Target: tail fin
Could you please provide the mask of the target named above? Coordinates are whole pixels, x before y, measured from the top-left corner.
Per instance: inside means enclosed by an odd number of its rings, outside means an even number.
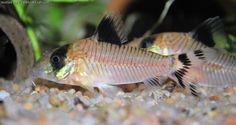
[[[204,78],[201,82],[202,87],[203,86],[218,87],[224,87],[228,85],[235,85],[236,77],[236,57],[232,55],[225,53],[217,49],[212,48],[208,48],[203,50],[204,55],[206,62],[203,66],[202,64],[202,70],[205,74]]]
[[[185,88],[190,91],[192,95],[198,96],[200,94],[199,88],[200,86],[217,87],[225,87],[226,85],[230,85],[235,84],[236,78],[236,57],[225,53],[223,53],[217,49],[207,47],[202,49],[189,52],[178,55],[175,55],[174,68],[171,74],[170,78],[171,78],[177,82],[181,87]]]

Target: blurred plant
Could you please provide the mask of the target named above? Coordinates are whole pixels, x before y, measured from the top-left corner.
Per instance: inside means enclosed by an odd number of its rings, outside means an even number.
[[[26,31],[32,44],[33,49],[36,61],[37,59],[38,61],[41,57],[41,53],[37,38],[36,37],[33,29],[31,25],[32,24],[32,20],[30,16],[29,18],[28,14],[27,16],[24,9],[24,6],[22,4],[18,4],[18,1],[16,0],[12,0],[14,6],[19,17],[26,27]]]
[[[101,1],[97,2],[96,0],[45,0],[40,2],[40,4],[30,4],[30,2],[27,4],[19,4],[19,0],[12,0],[13,5],[20,19],[25,27],[27,33],[32,44],[36,61],[41,58],[41,53],[39,43],[44,42],[48,44],[54,45],[58,45],[65,44],[72,40],[86,36],[86,32],[84,28],[88,23],[93,25],[97,25],[97,23],[105,9],[105,5]]]
[[[50,2],[45,4],[39,5],[32,4],[28,5],[27,10],[28,15],[29,15],[33,18],[35,25],[35,33],[40,42],[46,43],[47,44],[56,46],[68,43],[68,41],[72,41],[76,39],[86,37],[87,35],[87,31],[86,27],[88,23],[89,24],[96,26],[99,21],[105,9],[105,7],[104,3],[96,1],[91,1],[91,0],[87,2],[79,2],[71,4],[72,3],[61,4],[61,2]]]
[[[46,0],[49,2],[61,2],[68,3],[81,2],[87,2],[96,1],[94,0]]]

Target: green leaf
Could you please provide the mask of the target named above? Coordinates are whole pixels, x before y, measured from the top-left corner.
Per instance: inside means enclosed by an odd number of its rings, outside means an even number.
[[[49,2],[61,2],[68,3],[81,2],[92,2],[96,0],[46,0]]]
[[[37,37],[36,37],[34,32],[32,28],[31,27],[27,27],[26,30],[30,40],[32,44],[33,49],[36,61],[37,60],[38,61],[41,57],[41,53],[37,39]]]
[[[33,30],[32,27],[28,26],[32,23],[32,21],[31,17],[27,16],[24,10],[23,4],[20,4],[18,0],[12,0],[12,1],[17,13],[22,21],[26,26],[26,31],[27,33],[33,48],[34,53],[36,61],[37,59],[38,61],[41,57],[41,53],[39,45],[37,39]]]

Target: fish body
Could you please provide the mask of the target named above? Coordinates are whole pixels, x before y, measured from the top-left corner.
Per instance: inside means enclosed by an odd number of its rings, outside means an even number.
[[[147,37],[138,39],[135,41],[128,43],[128,45],[141,48],[145,48],[149,51],[160,54],[165,56],[177,54],[186,53],[190,51],[200,49],[205,47],[207,46],[203,44],[195,39],[188,33],[170,32],[166,32],[164,33],[154,34],[154,35]]]
[[[235,85],[236,83],[236,57],[232,55],[226,53],[214,48],[206,48],[208,49],[204,49],[201,51],[197,51],[196,54],[198,55],[202,55],[203,57],[204,62],[201,66],[202,73],[203,79],[198,81],[202,86],[219,87],[225,87],[228,85]]]
[[[152,39],[152,36],[145,40],[152,41],[151,47],[152,46],[162,40],[163,46],[169,47],[173,50],[165,54],[165,50],[156,52],[154,51],[150,51],[150,46],[140,47],[141,46],[136,47],[128,45],[123,45],[126,41],[125,35],[121,34],[124,32],[118,18],[113,15],[104,16],[95,33],[92,37],[76,41],[76,42],[61,47],[52,52],[49,56],[44,59],[35,67],[34,72],[36,77],[53,81],[58,83],[70,85],[77,85],[89,89],[92,87],[100,87],[108,85],[113,85],[130,84],[142,82],[153,91],[168,78],[172,79],[180,86],[188,90],[193,95],[198,96],[200,92],[198,90],[198,85],[212,85],[210,86],[218,85],[222,86],[222,82],[218,79],[222,78],[229,81],[228,83],[232,83],[232,81],[236,79],[236,75],[230,75],[224,76],[225,72],[235,72],[235,68],[230,68],[235,65],[235,57],[223,56],[219,56],[219,53],[215,50],[197,42],[193,42],[193,34],[188,33],[180,35],[176,33],[171,33],[168,35],[164,34],[160,34]],[[185,44],[176,43],[174,40],[185,41]],[[223,58],[228,61],[219,61]],[[148,42],[144,42],[148,46]],[[143,44],[144,38],[141,42]]]
[[[58,48],[50,54],[49,54],[36,65],[33,71],[34,77],[46,79],[58,83],[70,85],[77,85],[85,88],[90,89],[90,87],[99,87],[107,85],[113,85],[130,84],[139,82],[143,82],[147,84],[151,84],[156,85],[161,83],[160,80],[168,76],[172,70],[169,68],[173,68],[173,56],[166,57],[155,53],[146,51],[145,49],[133,47],[119,44],[126,41],[125,35],[121,34],[123,33],[120,21],[120,19],[112,14],[108,14],[110,15],[105,15],[98,27],[94,35],[88,38],[79,40],[71,44],[66,45]]]
[[[231,55],[220,49],[214,48],[216,44],[213,38],[214,34],[226,36],[223,30],[223,23],[219,17],[213,17],[215,18],[210,18],[206,20],[201,24],[191,31],[189,32],[168,32],[160,33],[145,37],[140,38],[125,44],[135,47],[144,48],[149,51],[162,55],[167,56],[194,52],[195,55],[193,56],[189,53],[191,63],[191,69],[185,70],[180,68],[175,74],[176,78],[172,78],[180,85],[185,88],[186,84],[194,84],[196,89],[196,86],[221,87],[224,87],[228,85],[235,85],[236,76],[236,72],[235,68],[236,64],[236,57]],[[228,38],[224,38],[225,41]],[[194,56],[198,58],[194,58]]]
[[[158,77],[169,74],[173,64],[172,63],[173,57],[167,57],[163,56],[137,48],[132,47],[128,46],[120,46],[108,43],[102,42],[96,42],[92,39],[85,39],[66,46],[67,50],[64,58],[59,54],[60,48],[54,52],[50,58],[50,62],[49,63],[54,71],[55,76],[51,80],[55,81],[75,85],[90,85],[94,87],[98,87],[107,84],[113,85],[128,84],[133,83],[142,82],[148,79]],[[57,62],[59,60],[62,62]]]
[[[142,37],[135,40],[127,43],[128,45],[136,47],[145,48],[149,51],[163,55],[169,55],[185,53],[189,52],[189,51],[201,49],[207,47],[213,47],[217,44],[216,43],[213,37],[214,34],[226,36],[224,31],[223,30],[223,24],[222,20],[218,17],[213,17],[215,18],[210,18],[206,20],[191,31],[187,32],[166,32],[160,33],[145,37]],[[225,40],[228,39],[224,37],[223,39]]]

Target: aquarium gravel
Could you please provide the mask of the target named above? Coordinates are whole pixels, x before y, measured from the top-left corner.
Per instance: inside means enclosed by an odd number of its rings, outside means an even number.
[[[206,89],[208,94],[206,98],[200,99],[187,94],[177,87],[172,93],[162,88],[157,90],[159,96],[155,96],[147,90],[138,88],[130,92],[125,92],[120,88],[111,86],[106,89],[98,90],[95,94],[87,91],[81,91],[73,88],[67,89],[59,88],[51,86],[46,86],[42,84],[33,83],[29,81],[23,84],[15,83],[9,81],[1,80],[0,83],[0,97],[1,101],[0,106],[0,120],[2,125],[72,125],[76,125],[80,124],[89,125],[118,125],[122,124],[127,125],[199,125],[203,124],[226,125],[236,125],[236,87],[230,86],[226,88],[216,89]]]

